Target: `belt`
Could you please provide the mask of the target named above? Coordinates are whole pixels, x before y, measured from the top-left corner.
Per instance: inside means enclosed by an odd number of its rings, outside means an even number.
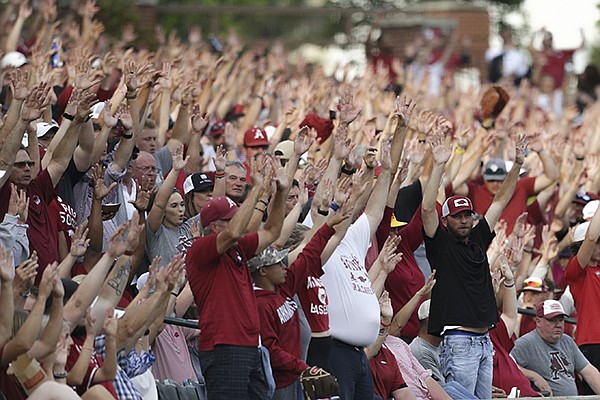
[[[444,333],[444,336],[449,335],[460,336],[479,337],[484,336],[489,332],[484,332],[482,333],[478,332],[474,332],[459,330],[449,330]]]
[[[346,343],[337,339],[333,338],[332,341],[332,342],[341,347],[343,347],[351,349],[358,351],[363,351],[364,349],[365,348],[361,346],[357,346]]]

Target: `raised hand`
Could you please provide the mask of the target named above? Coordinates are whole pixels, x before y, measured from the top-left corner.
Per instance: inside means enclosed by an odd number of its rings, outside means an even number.
[[[15,291],[20,293],[29,291],[33,287],[39,266],[37,261],[38,261],[37,253],[34,251],[29,258],[19,265],[15,270],[15,275],[13,283],[13,287]]]
[[[337,182],[335,193],[333,197],[336,204],[341,205],[347,201],[350,196],[352,189],[352,181],[349,177],[339,178]]]
[[[161,76],[158,81],[158,82],[163,89],[169,89],[172,87],[173,81],[171,71],[171,63],[165,62],[162,66]]]
[[[430,294],[436,282],[435,276],[436,274],[436,270],[433,270],[431,275],[428,278],[424,285],[417,293],[421,296],[426,296]]]
[[[396,109],[394,115],[398,118],[398,122],[401,127],[405,127],[409,126],[410,122],[411,116],[416,106],[416,102],[408,95],[404,95],[404,96],[401,100],[399,95],[396,98]]]
[[[129,222],[129,225],[127,231],[126,248],[126,252],[133,252],[137,248],[142,232],[144,231],[145,225],[144,223],[139,223],[139,213],[135,210]]]
[[[106,316],[103,325],[103,330],[107,337],[116,337],[118,329],[118,320],[114,316],[114,307],[109,307],[106,312]]]
[[[117,118],[111,114],[111,106],[112,108],[110,101],[106,101],[102,110],[102,115],[103,125],[107,128],[111,129],[117,125],[118,119],[119,118]]]
[[[27,98],[30,93],[30,91],[27,85],[27,82],[29,78],[29,72],[25,70],[19,69],[14,69],[8,72],[8,79],[10,80],[13,97],[16,100],[23,100]]]
[[[47,83],[42,83],[38,85],[30,92],[22,106],[21,111],[21,118],[25,121],[32,121],[40,118],[46,107],[50,101],[50,97],[49,93],[50,87]]]
[[[363,162],[365,163],[366,167],[370,169],[374,169],[376,167],[377,163],[377,152],[378,152],[377,148],[373,147],[368,147],[364,155],[363,156]]]
[[[84,256],[86,252],[89,245],[90,239],[86,238],[89,232],[88,225],[88,221],[86,220],[76,228],[75,232],[72,237],[70,252],[71,256],[78,258]]]
[[[148,208],[150,200],[151,195],[151,191],[155,190],[157,188],[144,189],[144,185],[136,184],[136,200],[129,200],[129,203],[133,205],[135,209],[139,212],[146,212]],[[149,182],[151,179],[144,177],[142,178]]]
[[[16,185],[10,183],[11,192],[11,196],[9,202],[8,214],[12,215],[17,216],[19,224],[25,224],[28,218],[29,200],[27,196],[25,191],[17,189]]]
[[[515,146],[515,164],[517,164],[522,165],[524,162],[526,154],[526,150],[528,145],[528,139],[526,135],[521,135],[517,138]]]
[[[133,126],[133,120],[131,114],[130,106],[128,104],[122,103],[117,110],[115,117],[119,120],[120,120],[123,126],[126,130],[131,130]]]
[[[384,271],[389,274],[394,270],[396,266],[402,259],[403,253],[397,251],[402,238],[400,235],[390,235],[386,240],[383,246],[378,258]]]
[[[54,281],[58,273],[58,265],[55,261],[54,263],[48,265],[44,270],[39,286],[38,302],[40,298],[47,299],[51,293],[53,289],[54,285]]]
[[[338,225],[351,218],[354,212],[354,204],[347,200],[343,203],[335,203],[341,206],[337,211],[333,213],[329,213],[329,215],[326,223],[333,228]]]
[[[117,183],[113,182],[108,188],[104,182],[105,172],[105,168],[99,163],[92,167],[92,177],[94,184],[93,192],[95,200],[101,200],[105,198],[110,192],[112,190],[116,187]]]
[[[76,119],[82,122],[87,121],[90,114],[90,109],[94,104],[98,102],[97,98],[95,93],[84,91],[81,98],[77,104]]]
[[[127,249],[127,244],[124,240],[128,225],[127,221],[126,223],[120,225],[114,230],[113,234],[108,243],[106,254],[112,258],[116,258],[121,256]]]
[[[445,164],[451,156],[451,148],[445,143],[444,134],[439,131],[434,129],[434,133],[428,137],[428,140],[432,150],[433,159],[436,164]]]
[[[341,95],[338,106],[340,125],[348,125],[356,119],[362,110],[357,108],[353,105],[353,96],[350,91],[346,91]]]
[[[184,169],[186,165],[189,160],[190,156],[188,154],[185,159],[183,158],[184,148],[183,144],[182,144],[178,146],[173,154],[173,170],[178,171],[180,171]]]
[[[64,297],[64,293],[65,293],[63,284],[58,273],[57,272],[54,276],[53,288],[52,289],[52,294],[55,300],[59,300],[59,298],[61,302],[63,297]]]
[[[202,133],[206,127],[208,123],[208,118],[202,114],[200,110],[200,107],[197,103],[193,108],[191,117],[192,127],[193,131],[198,134]]]
[[[334,157],[338,160],[343,160],[347,158],[353,147],[352,139],[348,137],[348,131],[346,125],[340,125],[337,129],[333,136],[334,144]]]
[[[12,282],[14,278],[13,262],[13,258],[12,253],[10,249],[0,245],[0,281],[4,283],[5,282]]]
[[[386,321],[391,321],[394,315],[393,308],[391,303],[391,299],[389,298],[389,294],[385,289],[379,298],[379,302],[381,317]]]
[[[295,139],[294,144],[294,152],[299,156],[303,154],[308,151],[310,147],[316,138],[316,134],[310,133],[307,126],[303,126],[298,132]]]
[[[290,182],[285,173],[284,169],[281,165],[276,159],[271,157],[270,160],[274,173],[274,177],[277,187],[277,189],[281,191],[285,190],[289,188]]]

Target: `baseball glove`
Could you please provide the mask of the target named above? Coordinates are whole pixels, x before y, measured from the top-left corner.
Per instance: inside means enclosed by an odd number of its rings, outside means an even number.
[[[493,85],[487,89],[482,98],[480,103],[484,120],[489,119],[495,119],[502,111],[508,102],[510,98],[508,94],[504,89],[497,85]]]
[[[339,395],[339,387],[336,378],[326,371],[318,367],[310,367],[302,372],[300,379],[301,384],[306,400],[315,400],[325,398],[329,398],[336,395]]]

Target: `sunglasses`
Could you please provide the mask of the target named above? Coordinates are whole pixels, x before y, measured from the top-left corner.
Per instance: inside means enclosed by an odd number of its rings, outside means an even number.
[[[19,168],[21,169],[26,167],[27,166],[31,168],[35,165],[35,162],[31,161],[23,161],[19,162],[15,162],[13,165],[14,167]]]

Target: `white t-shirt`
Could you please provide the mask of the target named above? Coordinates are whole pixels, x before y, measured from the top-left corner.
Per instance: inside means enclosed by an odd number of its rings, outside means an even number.
[[[329,300],[329,307],[330,329],[332,337],[348,344],[365,347],[371,345],[377,338],[380,320],[380,310],[378,300],[372,288],[365,266],[365,258],[370,245],[370,229],[368,217],[364,214],[351,225],[342,241],[323,268],[324,274],[321,279],[326,288]]]

